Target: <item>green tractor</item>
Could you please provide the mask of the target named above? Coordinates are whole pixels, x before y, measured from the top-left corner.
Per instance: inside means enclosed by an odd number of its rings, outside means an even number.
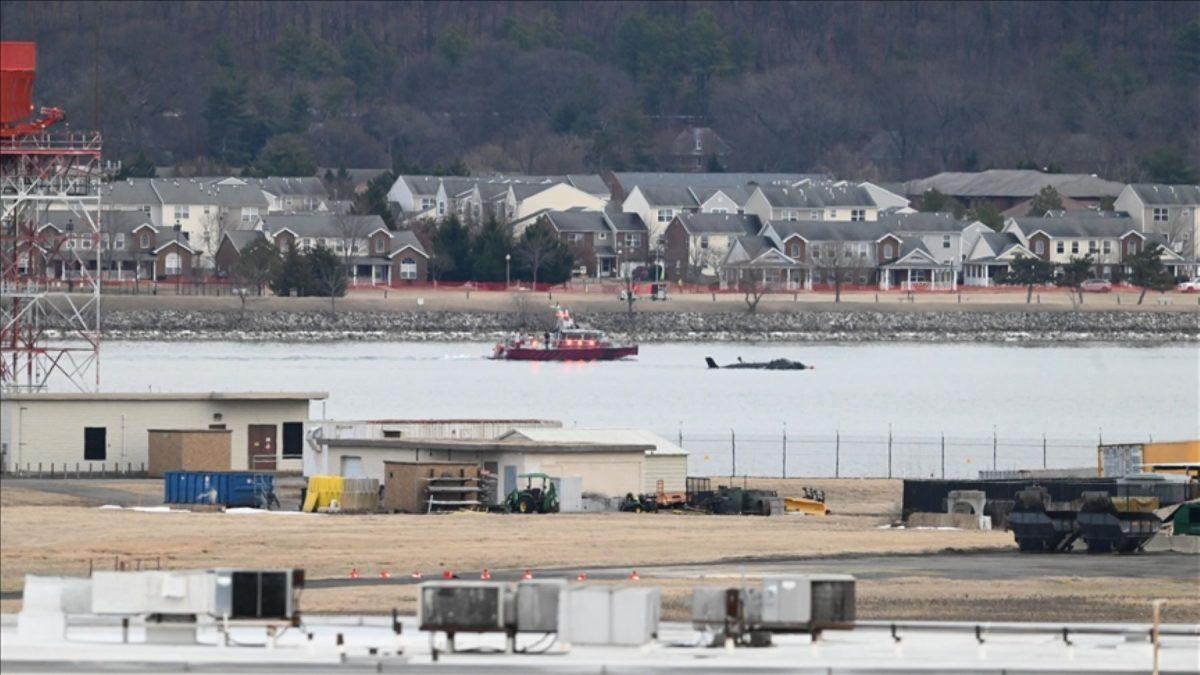
[[[548,475],[543,473],[521,474],[517,477],[526,479],[525,487],[515,489],[508,494],[505,501],[505,509],[511,513],[548,513],[557,512],[559,508],[558,496],[555,488]],[[534,480],[539,478],[540,484],[535,486]]]

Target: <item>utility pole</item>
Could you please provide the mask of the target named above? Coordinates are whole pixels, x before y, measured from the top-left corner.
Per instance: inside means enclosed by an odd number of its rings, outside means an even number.
[[[736,475],[736,443],[735,432],[731,428],[731,481]]]
[[[887,476],[890,480],[892,477],[892,469],[893,443],[892,426],[889,422],[888,429],[888,465]]]
[[[786,422],[783,422],[782,427],[782,452],[781,456],[782,462],[782,478],[787,479],[787,445]]]
[[[1042,447],[1043,453],[1043,469],[1047,469],[1047,442],[1046,435],[1043,431],[1043,442]]]
[[[840,477],[840,430],[835,430],[835,478]]]
[[[945,477],[945,436],[943,431],[941,434],[941,477],[944,481]]]
[[[993,471],[997,470],[997,430],[996,425],[993,425]]]

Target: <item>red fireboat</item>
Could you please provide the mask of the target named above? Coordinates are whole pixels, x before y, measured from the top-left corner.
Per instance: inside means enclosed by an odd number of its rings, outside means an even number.
[[[575,323],[566,309],[556,307],[557,325],[553,332],[546,333],[542,337],[518,336],[495,346],[492,359],[526,361],[582,361],[615,360],[638,354],[638,345],[619,345],[608,339],[605,332],[580,326]]]

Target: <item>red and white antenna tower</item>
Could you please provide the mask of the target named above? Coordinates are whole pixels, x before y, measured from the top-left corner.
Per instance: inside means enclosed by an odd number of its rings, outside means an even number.
[[[60,108],[41,108],[35,120],[32,94],[36,70],[35,44],[30,42],[0,42],[0,388],[42,390],[52,381],[84,391],[99,389],[100,307],[102,263],[100,208],[101,182],[101,137],[99,132],[54,131],[50,128],[66,117]],[[65,224],[52,224],[48,213],[70,214]]]

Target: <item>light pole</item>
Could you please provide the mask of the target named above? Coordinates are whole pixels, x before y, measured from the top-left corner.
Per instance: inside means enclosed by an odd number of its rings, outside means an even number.
[[[510,289],[510,270],[511,254],[506,253],[505,257],[506,265],[506,290]]]

